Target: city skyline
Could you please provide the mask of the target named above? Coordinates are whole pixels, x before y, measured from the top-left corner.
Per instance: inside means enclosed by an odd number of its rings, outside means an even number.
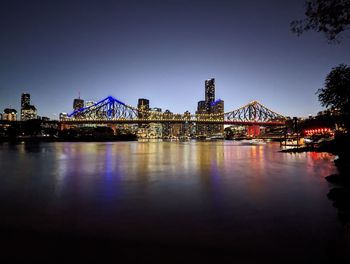
[[[203,98],[203,88],[205,80],[215,77],[217,97],[225,100],[225,112],[235,109],[251,101],[256,100],[287,116],[308,116],[322,110],[315,93],[321,87],[328,72],[340,63],[349,62],[350,54],[346,49],[350,39],[343,39],[342,43],[329,45],[320,33],[310,32],[298,37],[290,32],[288,23],[303,16],[304,1],[251,1],[247,3],[243,1],[185,1],[181,0],[167,1],[106,1],[102,4],[92,1],[45,3],[38,1],[5,1],[1,10],[0,25],[3,35],[0,44],[0,110],[11,107],[20,110],[20,95],[24,92],[31,93],[33,105],[38,108],[38,115],[58,118],[59,112],[71,112],[73,99],[80,97],[85,100],[99,101],[109,95],[135,107],[139,98],[149,98],[151,106],[170,110],[175,113],[196,112],[197,102]]]

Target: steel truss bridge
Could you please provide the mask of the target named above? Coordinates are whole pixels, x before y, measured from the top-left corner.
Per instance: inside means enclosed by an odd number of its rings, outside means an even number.
[[[215,124],[242,125],[280,126],[285,125],[286,117],[278,113],[271,110],[257,101],[251,102],[235,110],[229,112],[213,114],[191,114],[188,112],[181,114],[175,114],[167,111],[161,112],[142,110],[126,104],[110,96],[88,107],[85,107],[77,110],[68,115],[68,117],[60,120],[61,124],[129,124],[152,123],[184,123]]]

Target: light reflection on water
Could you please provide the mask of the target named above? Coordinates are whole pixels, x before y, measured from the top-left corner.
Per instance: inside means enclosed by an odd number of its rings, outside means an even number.
[[[3,225],[30,226],[35,229],[45,230],[58,229],[95,234],[100,233],[138,239],[148,239],[174,241],[181,243],[213,245],[219,242],[226,245],[239,246],[243,251],[249,248],[265,250],[273,248],[291,253],[307,250],[314,254],[324,249],[326,241],[334,239],[338,229],[336,214],[326,196],[329,188],[323,177],[336,172],[329,153],[279,153],[279,144],[271,143],[259,146],[241,146],[238,142],[126,142],[104,143],[44,143],[37,145],[24,144],[16,145],[0,145],[0,167],[2,171],[0,179],[0,197],[5,202],[1,209],[9,212],[3,221]]]

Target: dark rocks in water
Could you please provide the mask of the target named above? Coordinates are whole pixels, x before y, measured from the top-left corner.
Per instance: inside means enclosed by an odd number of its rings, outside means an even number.
[[[334,207],[340,210],[344,210],[349,212],[350,214],[350,197],[348,194],[348,197],[344,197],[343,199],[336,200],[333,204]]]
[[[349,227],[350,219],[350,210],[338,210],[338,218],[341,223],[345,225],[348,225]]]
[[[325,177],[326,180],[331,183],[336,184],[342,184],[343,182],[343,177],[341,175],[337,174],[332,174],[330,175]]]
[[[334,201],[338,201],[343,199],[349,196],[349,191],[344,188],[334,188],[330,190],[327,196],[328,196],[328,198]]]

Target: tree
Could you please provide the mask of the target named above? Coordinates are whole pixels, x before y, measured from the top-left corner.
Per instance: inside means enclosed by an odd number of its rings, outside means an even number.
[[[333,42],[333,41],[338,42],[340,41],[340,34],[345,30],[349,29],[350,25],[350,0],[306,0],[305,5],[305,16],[307,17],[302,20],[295,20],[291,22],[291,31],[297,35],[301,35],[304,31],[313,30],[324,33],[328,41]]]
[[[316,94],[318,94],[318,98],[322,106],[326,107],[330,107],[334,109],[337,109],[344,118],[344,124],[348,129],[350,126],[350,99],[349,101],[350,93],[350,67],[344,64],[340,64],[338,67],[332,68],[331,72],[327,76],[325,82],[325,87],[318,90]]]

